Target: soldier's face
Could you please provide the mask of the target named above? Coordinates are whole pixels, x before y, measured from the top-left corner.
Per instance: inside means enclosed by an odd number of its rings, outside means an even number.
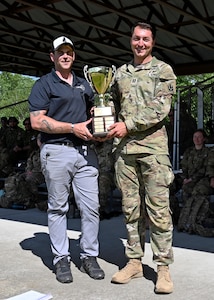
[[[193,141],[195,145],[203,145],[205,141],[205,139],[202,133],[200,132],[195,132],[193,136]]]
[[[13,128],[17,127],[17,122],[12,120],[13,121],[9,121],[9,125],[12,129]]]
[[[134,56],[135,62],[139,64],[142,63],[146,63],[150,61],[152,57],[151,55],[154,44],[155,43],[153,37],[151,30],[147,29],[144,29],[139,26],[136,26],[132,35],[131,40],[131,48],[133,52]]]

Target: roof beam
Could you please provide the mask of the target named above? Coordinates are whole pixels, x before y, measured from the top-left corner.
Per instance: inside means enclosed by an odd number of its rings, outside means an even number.
[[[84,23],[88,25],[104,31],[110,32],[121,37],[121,36],[126,37],[130,34],[126,32],[117,31],[116,32],[114,28],[107,27],[102,24],[98,24],[97,22],[89,21],[85,18],[80,18],[68,13],[42,5],[37,2],[33,0],[29,3],[29,1],[23,0],[18,0],[18,2],[29,5],[36,8],[41,9],[52,14],[60,15],[62,16],[66,16],[73,20],[77,21],[81,21],[81,23]],[[195,40],[180,34],[174,33],[174,32],[170,30],[166,30],[166,29],[160,26],[158,26],[154,24],[157,28],[158,29],[167,32],[168,34],[172,34],[177,37],[183,40],[185,40],[193,44],[199,45],[204,48],[206,48],[210,50],[213,50],[214,48],[199,42]],[[125,15],[123,12],[123,16],[129,19],[131,18],[136,21],[136,17],[137,16],[126,13]],[[86,1],[91,2],[97,4],[95,5],[100,4],[95,1],[89,0]],[[107,10],[110,9],[109,6],[104,5],[106,6],[102,6]],[[115,10],[115,14],[120,15],[119,11]],[[166,2],[160,0],[163,4]],[[172,5],[176,10],[178,8]],[[159,0],[154,0],[158,2]],[[212,25],[213,27],[214,29],[214,25]],[[191,14],[188,15],[192,16]]]
[[[188,17],[189,19],[193,20],[197,23],[203,24],[205,26],[214,30],[214,25],[210,23],[205,20],[202,19],[202,17],[198,17],[183,10],[174,5],[167,2],[168,1],[158,0],[153,0],[153,1],[162,5],[163,6],[170,8],[170,9],[175,11],[178,12],[178,13]]]

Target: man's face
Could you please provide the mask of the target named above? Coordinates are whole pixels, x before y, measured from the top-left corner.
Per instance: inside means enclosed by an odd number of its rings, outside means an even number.
[[[31,124],[29,120],[26,120],[24,123],[25,129],[26,131],[30,131],[31,129]]]
[[[64,71],[68,70],[68,72],[71,68],[75,58],[75,54],[72,48],[68,45],[63,45],[53,53],[50,54],[50,57],[52,61],[53,61],[55,65],[55,69],[59,71]]]
[[[13,120],[10,120],[9,123],[9,127],[12,128],[16,128],[18,124],[17,121]]]
[[[131,38],[131,48],[133,52],[135,61],[138,63],[145,63],[149,61],[150,61],[151,57],[152,50],[154,45],[154,41],[151,30],[147,29],[143,29],[139,26],[135,27],[135,28]]]

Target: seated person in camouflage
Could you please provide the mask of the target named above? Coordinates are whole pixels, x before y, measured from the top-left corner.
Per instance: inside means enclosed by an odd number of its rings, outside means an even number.
[[[13,167],[11,163],[10,162],[8,150],[5,148],[3,146],[0,139],[0,177],[3,178],[8,177],[10,173],[14,172],[13,171]]]
[[[197,129],[193,135],[193,140],[194,146],[187,149],[185,152],[181,163],[183,174],[182,173],[183,181],[182,189],[183,195],[183,206],[179,218],[177,227],[179,231],[186,231],[190,233],[194,233],[194,227],[197,220],[200,221],[205,217],[206,207],[208,210],[209,202],[209,197],[211,190],[208,177],[206,174],[208,158],[209,148],[206,148],[204,144],[206,139],[206,136],[203,130]]]
[[[198,220],[196,224],[195,225],[195,233],[202,236],[209,237],[214,237],[214,207],[213,203],[209,203],[208,207],[201,207],[204,211],[205,218],[202,219],[204,220]],[[208,176],[211,189],[212,189],[212,196],[214,193],[214,147],[211,147],[209,153],[208,157],[207,170],[206,175]]]
[[[24,127],[25,125],[25,129],[22,133],[21,137],[18,138],[16,144],[13,148],[13,152],[15,152],[16,158],[16,160],[20,161],[24,161],[26,162],[28,158],[31,153],[31,143],[34,139],[35,141],[38,134],[38,133],[36,130],[32,129],[30,119],[28,116],[23,122]]]
[[[31,154],[28,159],[26,168],[24,173],[19,173],[11,174],[5,181],[5,185],[4,187],[5,193],[0,199],[0,206],[6,208],[10,208],[14,204],[21,204],[28,208],[35,207],[35,205],[38,201],[38,185],[44,182],[44,177],[41,171],[40,156],[40,150],[35,139],[31,144],[32,150]]]
[[[20,149],[23,145],[23,138],[24,130],[20,127],[18,125],[19,122],[16,117],[10,117],[8,122],[9,124],[8,128],[5,130],[3,135],[1,139],[3,147],[7,149],[10,155],[10,160],[13,165],[14,166],[15,166],[19,159],[19,147]]]

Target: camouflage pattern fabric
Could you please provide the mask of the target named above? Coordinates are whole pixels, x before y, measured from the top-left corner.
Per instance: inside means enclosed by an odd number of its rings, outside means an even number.
[[[204,208],[204,204],[200,210],[200,216],[201,214],[205,216],[202,220],[202,218],[197,218],[197,222],[195,225],[194,230],[196,234],[206,237],[214,237],[214,211],[212,205],[211,207],[211,203],[209,203],[209,208],[207,208],[207,204]],[[211,147],[209,153],[207,163],[207,167],[206,174],[209,179],[213,177],[214,177],[214,147]],[[212,190],[212,195],[213,193],[213,188]],[[208,214],[207,212],[208,209]]]
[[[209,208],[209,202],[208,198],[212,191],[210,187],[209,179],[206,175],[207,166],[208,160],[209,148],[204,147],[200,150],[196,150],[194,146],[186,150],[181,164],[183,172],[182,177],[185,178],[191,178],[192,181],[182,186],[183,194],[183,205],[178,222],[178,230],[184,230],[190,232],[190,233],[194,231],[195,224],[198,219],[202,220],[206,217],[206,213]],[[199,210],[203,206],[208,208],[205,210]]]
[[[194,146],[189,148],[184,152],[184,155],[182,161],[181,160],[182,176],[181,174],[182,179],[187,178],[187,179],[191,177],[192,181],[182,186],[183,196],[183,200],[184,206],[188,199],[191,195],[195,186],[201,179],[205,177],[207,166],[208,159],[209,149],[204,146],[201,150],[196,150]]]
[[[21,128],[17,126],[16,128],[12,128],[8,127],[5,131],[3,136],[2,139],[3,146],[9,150],[11,150],[17,145],[21,147],[23,147],[24,139],[23,141],[24,130]]]
[[[111,190],[115,187],[114,176],[114,161],[112,151],[112,145],[113,141],[111,140],[107,140],[107,141],[100,143],[96,143],[95,146],[95,150],[97,155],[99,167],[99,176],[98,178],[99,192],[100,212],[105,210]]]
[[[201,236],[208,237],[214,237],[214,211],[210,210],[209,211],[208,216],[201,222],[199,222],[195,224],[195,233]]]
[[[15,146],[22,147],[23,147],[24,140],[23,139],[24,130],[21,128],[17,126],[16,128],[12,128],[8,127],[5,131],[1,141],[4,148],[5,147],[9,151],[9,155],[10,163],[14,166],[15,166],[19,159],[20,153],[18,152],[13,151],[13,150]]]
[[[190,233],[194,232],[196,223],[200,220],[200,222],[204,220],[209,210],[209,201],[208,196],[199,194],[196,196],[197,195],[188,198],[185,204],[182,208],[179,218],[178,223],[178,227],[177,227],[179,231],[184,230]],[[202,194],[204,189],[203,180],[201,180],[201,185],[197,185],[197,189],[196,187],[194,189],[196,193],[197,190],[201,192]],[[201,209],[203,205],[203,209],[201,211]],[[206,182],[205,185],[207,184]],[[209,185],[208,188],[209,190]]]
[[[41,167],[39,154],[39,150],[32,152],[32,153],[27,162],[26,170],[23,174],[18,173],[12,174],[7,178],[5,179],[5,183],[4,187],[5,193],[0,200],[0,206],[10,208],[14,203],[19,204],[23,204],[27,207],[33,207],[35,203],[38,199],[38,185],[44,182],[44,177],[41,171]]]
[[[172,182],[174,177],[168,155],[168,142],[166,130],[164,124],[164,118],[168,115],[171,105],[171,100],[172,96],[175,92],[176,82],[176,77],[173,72],[171,67],[165,63],[153,57],[151,62],[134,67],[133,64],[125,64],[116,71],[114,83],[112,87],[112,94],[118,121],[125,122],[129,134],[123,138],[115,138],[114,143],[115,157],[116,155],[115,171],[117,183],[122,193],[122,208],[125,216],[125,220],[128,234],[128,239],[126,249],[126,255],[130,258],[138,258],[144,256],[145,228],[145,212],[149,216],[151,244],[153,255],[153,260],[158,264],[169,264],[173,262],[172,241],[172,235],[173,227],[169,204],[169,186]],[[144,197],[142,191],[146,192]]]
[[[206,237],[214,237],[214,224],[212,228],[204,227],[203,225],[199,224],[195,224],[195,230],[194,228],[195,233],[201,236]]]
[[[214,177],[214,147],[210,148],[210,149],[207,162],[207,167],[206,174],[209,178]]]
[[[26,187],[26,184],[21,177],[19,173],[16,174],[12,175],[11,175],[5,179],[5,184],[4,186],[5,194],[1,197],[0,202],[1,207],[8,208],[10,208],[14,203],[19,204],[23,204],[27,206],[30,206],[30,201],[31,195],[29,191]]]
[[[7,149],[2,147],[1,145],[0,147],[0,177],[7,177],[9,174],[13,172],[13,168],[11,163],[10,163],[8,150]]]
[[[31,153],[27,161],[27,165],[25,171],[26,172],[22,175],[31,193],[31,201],[36,202],[38,201],[38,185],[39,185],[45,182],[44,175],[43,175],[41,170],[40,153],[40,149],[37,149]]]
[[[127,155],[123,155],[117,159],[115,167],[117,183],[122,192],[122,207],[127,227],[128,237],[126,252],[127,257],[132,258],[138,258],[144,256],[145,228],[146,212],[150,221],[150,231],[151,245],[153,252],[153,259],[158,263],[164,263],[169,264],[173,262],[172,243],[172,232],[173,228],[171,214],[170,216],[169,195],[169,191],[168,187],[172,182],[174,176],[171,170],[170,163],[168,157],[151,155],[149,156]],[[145,188],[145,197],[142,192]],[[128,181],[127,178],[133,179]],[[165,165],[164,163],[168,161]]]
[[[115,138],[114,142],[114,146],[125,154],[147,153],[148,154],[168,154],[168,138],[164,122],[165,117],[168,115],[171,105],[171,100],[172,96],[176,91],[176,78],[170,66],[163,62],[153,57],[152,61],[146,64],[146,69],[143,64],[136,67],[136,68],[131,64],[126,64],[119,68],[115,75],[114,83],[111,89],[118,121],[125,122],[129,134],[123,138]]]

